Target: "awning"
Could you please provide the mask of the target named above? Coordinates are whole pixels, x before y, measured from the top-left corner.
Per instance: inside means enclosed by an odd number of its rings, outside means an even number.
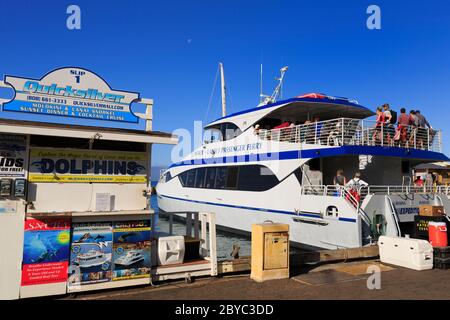
[[[10,120],[2,119],[0,122],[0,132],[4,133],[34,135],[65,137],[72,137],[90,139],[96,137],[102,140],[121,141],[162,144],[178,144],[178,137],[171,134],[157,131],[143,131],[124,129],[117,129],[97,127],[59,124],[28,121]]]

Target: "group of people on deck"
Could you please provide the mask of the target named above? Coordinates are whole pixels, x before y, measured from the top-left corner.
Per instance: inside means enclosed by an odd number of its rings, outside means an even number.
[[[400,115],[397,116],[397,112],[391,109],[389,104],[385,104],[382,106],[377,108],[376,113],[376,123],[374,132],[372,137],[375,144],[407,146],[415,146],[424,149],[424,144],[425,142],[429,143],[432,139],[428,139],[428,133],[427,129],[433,129],[425,117],[421,114],[420,110],[411,110],[408,115],[405,108],[400,108]]]
[[[299,121],[283,121],[279,124],[274,126],[272,125],[264,125],[256,124],[254,127],[254,133],[259,134],[261,129],[265,131],[269,131],[267,135],[266,134],[266,139],[272,139],[274,135],[276,141],[277,140],[290,141],[295,142],[295,136],[293,135],[295,131],[291,129],[297,126],[302,125],[299,131],[300,135],[299,137],[300,141],[308,143],[316,143],[320,136],[322,128],[324,124],[320,120],[319,116],[315,116],[312,121],[307,119],[304,123]],[[277,133],[269,132],[274,129]]]
[[[368,183],[361,179],[361,172],[357,171],[355,172],[354,176],[351,180],[347,181],[346,177],[345,177],[343,169],[338,169],[336,175],[333,179],[333,184],[336,186],[344,186],[348,187],[357,188],[363,186],[368,186]]]

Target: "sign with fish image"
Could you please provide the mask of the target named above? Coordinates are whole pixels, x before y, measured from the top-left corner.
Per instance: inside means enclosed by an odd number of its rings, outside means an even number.
[[[110,281],[112,277],[111,259],[112,255],[112,222],[87,222],[83,223],[73,223],[72,234],[72,240],[70,254],[70,263],[68,271],[69,276],[68,281],[68,286],[75,286]]]
[[[22,275],[22,286],[63,282],[67,281],[67,273],[69,260],[70,244],[70,219],[28,219],[25,221],[24,244]]]
[[[29,182],[54,183],[147,183],[147,169],[148,157],[146,153],[136,152],[123,152],[91,150],[75,150],[35,148],[30,150]]]
[[[118,280],[142,278],[149,277],[150,275],[151,263],[151,224],[150,220],[141,220],[137,221],[120,221],[114,222],[113,231],[113,281]]]

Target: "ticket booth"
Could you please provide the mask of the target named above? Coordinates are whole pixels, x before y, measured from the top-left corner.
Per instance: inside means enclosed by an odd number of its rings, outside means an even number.
[[[150,283],[151,253],[151,238],[153,213],[148,200],[151,177],[151,150],[153,143],[174,144],[178,142],[171,134],[152,131],[152,99],[141,99],[138,93],[114,90],[100,77],[91,71],[80,68],[62,68],[52,71],[40,79],[6,76],[0,86],[14,90],[14,99],[0,99],[2,107],[0,114],[0,249],[2,253],[0,268],[0,299],[14,299]]]

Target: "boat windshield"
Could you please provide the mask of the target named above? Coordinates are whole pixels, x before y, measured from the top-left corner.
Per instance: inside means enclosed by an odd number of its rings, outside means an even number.
[[[233,123],[229,122],[225,122],[211,126],[205,128],[204,139],[204,143],[209,143],[221,141],[226,141],[234,138],[241,134],[241,130]]]

